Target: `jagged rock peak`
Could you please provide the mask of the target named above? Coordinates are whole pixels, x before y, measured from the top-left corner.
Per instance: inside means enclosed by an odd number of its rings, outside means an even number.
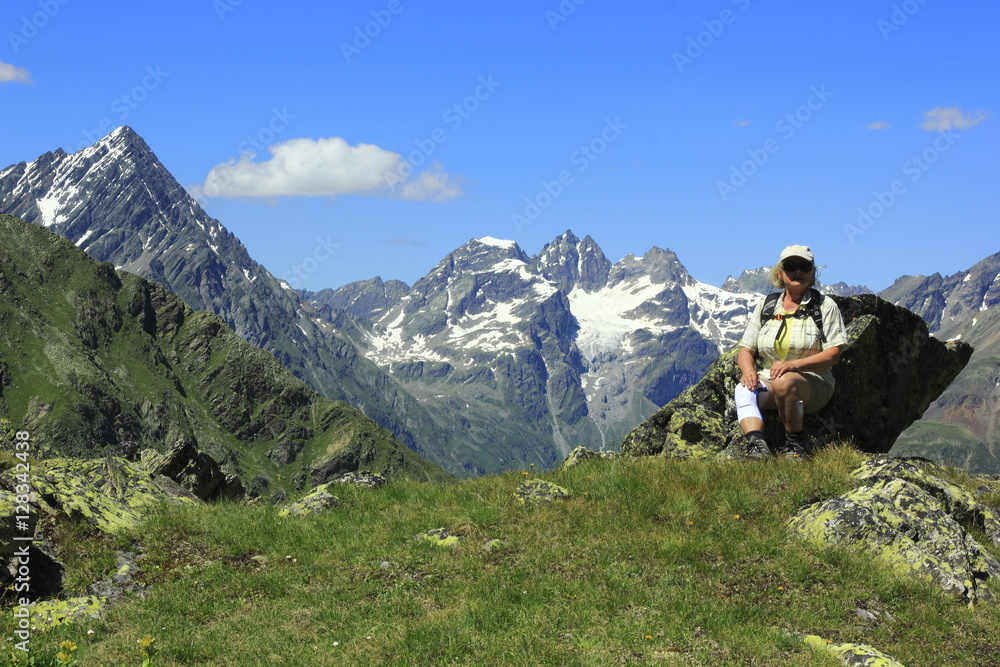
[[[769,280],[770,267],[761,267],[761,268],[750,270],[743,270],[739,278],[735,280],[732,276],[728,276],[722,287],[722,289],[731,292],[753,294],[765,294],[775,291]]]
[[[397,280],[383,281],[380,276],[371,279],[349,283],[335,290],[327,288],[314,293],[303,292],[304,298],[316,308],[328,307],[343,311],[353,316],[368,319],[373,319],[397,302],[409,291],[410,287],[404,282]]]
[[[647,275],[653,284],[677,284],[683,286],[691,285],[695,282],[686,269],[673,252],[668,249],[653,247],[642,256],[638,258],[631,254],[616,262],[610,272],[607,285],[611,286],[632,279]]]
[[[606,285],[612,265],[596,242],[588,235],[582,240],[575,236],[570,229],[547,245],[532,259],[541,274],[567,293],[578,287],[589,292],[597,290]]]
[[[425,280],[435,281],[440,278],[465,273],[475,273],[495,270],[506,263],[530,264],[530,259],[515,241],[498,239],[488,236],[477,239],[472,239],[448,255],[426,276],[415,283],[413,288],[418,289]]]

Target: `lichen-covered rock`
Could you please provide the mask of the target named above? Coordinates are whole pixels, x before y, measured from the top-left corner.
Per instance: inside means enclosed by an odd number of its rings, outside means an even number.
[[[550,503],[560,500],[568,499],[571,495],[569,491],[550,482],[539,479],[534,479],[521,482],[515,492],[515,496],[520,504],[539,504]]]
[[[55,599],[39,601],[31,605],[30,609],[32,625],[41,630],[47,629],[77,620],[102,618],[106,610],[107,599],[96,595],[76,597],[61,600]]]
[[[905,573],[928,577],[941,587],[970,601],[990,601],[995,598],[990,586],[1000,574],[1000,563],[986,552],[965,529],[974,525],[981,526],[994,515],[990,509],[980,505],[961,489],[911,464],[897,461],[866,463],[853,473],[862,485],[839,497],[814,504],[800,511],[789,523],[790,528],[815,543],[856,545],[873,553],[880,561]]]
[[[585,448],[587,447],[580,446],[571,451],[560,466],[559,470],[569,469],[585,461],[602,460],[612,460],[620,457],[619,452],[605,451],[596,451]]]
[[[38,462],[32,469],[32,484],[36,491],[41,509],[49,514],[57,510],[67,515],[80,517],[104,532],[109,533],[136,527],[148,512],[164,502],[196,503],[190,496],[171,493],[158,483],[154,475],[131,462],[117,457],[108,457],[100,459],[81,460],[58,458]]]
[[[892,657],[866,644],[848,643],[839,643],[828,641],[817,635],[799,635],[800,639],[815,651],[828,653],[838,658],[843,664],[851,666],[876,667],[904,667],[903,663]]]
[[[340,499],[329,492],[334,483],[327,483],[317,487],[300,499],[289,504],[279,510],[279,516],[303,516],[316,513],[338,505]]]
[[[804,427],[814,446],[850,439],[864,452],[887,453],[901,432],[916,420],[962,370],[972,354],[972,347],[960,341],[943,342],[929,336],[926,324],[917,315],[870,294],[847,297],[834,297],[846,322],[849,346],[833,370],[838,387],[827,407],[805,417]],[[732,348],[716,360],[701,379],[629,433],[622,445],[622,454],[634,456],[661,455],[683,457],[707,457],[721,453],[740,439],[733,394],[740,375],[736,362],[737,348]],[[778,442],[784,431],[775,411],[765,411],[765,434],[769,441]]]
[[[420,542],[429,542],[437,546],[448,547],[454,547],[458,545],[461,540],[460,536],[453,534],[444,527],[430,530],[415,536],[414,540]]]

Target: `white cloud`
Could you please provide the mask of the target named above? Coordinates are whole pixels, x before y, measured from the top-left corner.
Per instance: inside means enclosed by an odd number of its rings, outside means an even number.
[[[748,126],[752,123],[748,120],[740,120],[733,123],[733,125],[737,127]]]
[[[0,61],[0,83],[13,82],[18,82],[31,83],[31,78],[29,72],[25,69]]]
[[[423,239],[417,238],[410,239],[402,237],[395,237],[384,242],[389,245],[408,247],[419,247],[428,246],[429,244],[425,241]]]
[[[981,110],[971,113],[964,112],[958,107],[945,108],[941,107],[936,107],[924,114],[924,119],[920,127],[927,131],[938,131],[947,130],[952,128],[967,129],[974,127],[987,118],[987,114]]]
[[[438,167],[413,174],[404,180],[399,174],[408,174],[411,170],[400,154],[382,149],[372,144],[360,143],[352,147],[341,137],[316,139],[296,138],[268,147],[271,157],[267,161],[255,162],[251,153],[212,168],[199,190],[208,197],[259,197],[304,196],[335,197],[341,195],[380,196],[413,200],[445,201],[457,197],[461,192],[461,187]]]
[[[882,130],[890,128],[890,123],[883,121],[877,121],[865,126],[871,130]]]

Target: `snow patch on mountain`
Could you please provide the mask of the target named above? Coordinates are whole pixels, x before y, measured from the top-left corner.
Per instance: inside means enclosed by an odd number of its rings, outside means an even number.
[[[662,291],[665,286],[653,283],[649,276],[642,276],[637,279],[626,281],[591,292],[578,288],[573,289],[568,296],[571,310],[579,325],[576,344],[585,359],[592,360],[602,353],[619,349],[627,335],[641,328],[660,333],[673,328],[657,325],[649,321],[627,316],[630,312]]]
[[[505,240],[499,239],[489,236],[485,236],[475,240],[485,245],[507,249],[513,248],[516,244],[516,242],[512,240]]]
[[[691,317],[690,326],[698,333],[715,344],[720,354],[739,341],[746,327],[750,313],[757,303],[765,297],[761,294],[735,293],[696,281],[682,288],[688,300]]]

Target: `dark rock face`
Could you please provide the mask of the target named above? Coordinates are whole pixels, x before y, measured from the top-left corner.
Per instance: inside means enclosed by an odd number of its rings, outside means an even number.
[[[314,293],[304,293],[303,295],[309,303],[322,312],[331,309],[342,311],[354,317],[371,320],[400,300],[411,289],[406,283],[396,280],[383,281],[379,276],[369,280],[353,282],[336,289],[324,289]]]
[[[207,454],[199,450],[189,441],[181,440],[174,444],[164,455],[151,450],[144,451],[142,459],[143,466],[153,474],[165,476],[173,480],[202,500],[213,500],[219,498],[227,498],[238,499],[244,497],[245,489],[241,481],[235,476],[224,472],[217,461]]]
[[[843,313],[850,345],[833,371],[838,386],[833,398],[826,408],[805,418],[805,430],[818,447],[837,440],[851,439],[860,450],[878,453],[888,452],[898,435],[922,414],[966,365],[973,351],[970,345],[957,341],[944,343],[928,335],[926,324],[916,314],[891,304],[872,294],[834,298]],[[700,382],[677,397],[629,434],[622,446],[623,455],[713,456],[740,439],[733,397],[739,374],[736,364],[736,347],[715,361]],[[775,411],[765,411],[765,434],[770,441],[777,441],[783,429]]]

